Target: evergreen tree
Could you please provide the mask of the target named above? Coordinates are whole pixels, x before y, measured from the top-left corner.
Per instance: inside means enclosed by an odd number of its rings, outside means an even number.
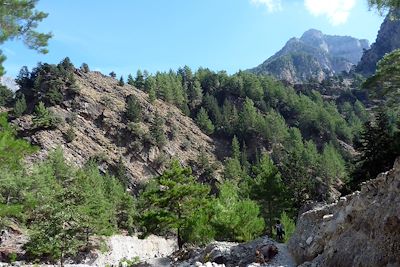
[[[138,70],[136,74],[135,81],[135,87],[140,90],[143,90],[144,88],[145,80],[141,70]]]
[[[361,135],[359,143],[356,143],[356,149],[361,152],[356,163],[356,168],[352,176],[352,180],[350,184],[353,189],[356,189],[360,183],[366,180],[374,178],[380,173],[389,170],[393,165],[394,160],[400,153],[400,123],[395,113],[391,115],[389,111],[385,110],[380,110],[376,116],[375,121],[368,121],[364,126],[364,130]]]
[[[36,128],[52,128],[56,126],[60,121],[51,111],[47,109],[43,103],[44,102],[39,102],[39,103],[35,108],[34,116],[32,119],[33,127]]]
[[[0,24],[2,29],[0,32],[0,45],[1,45],[8,40],[20,39],[28,48],[36,50],[41,53],[45,54],[49,51],[46,48],[48,41],[51,37],[51,33],[44,34],[36,31],[36,29],[41,21],[46,18],[48,14],[35,9],[36,7],[37,1],[29,1],[11,0],[3,3],[0,12]],[[4,69],[1,63],[5,60],[5,56],[0,52],[0,78],[4,73]]]
[[[155,178],[146,188],[142,195],[143,206],[142,207],[141,217],[147,232],[157,234],[166,230],[175,230],[177,235],[178,245],[180,249],[184,244],[191,241],[184,238],[183,233],[187,231],[190,227],[189,223],[192,217],[207,204],[208,198],[208,194],[210,190],[208,186],[197,183],[195,179],[191,174],[190,168],[182,168],[176,159],[167,170],[160,176]],[[186,236],[189,236],[186,232]]]
[[[142,118],[142,109],[140,104],[136,97],[133,95],[129,95],[126,100],[126,115],[129,121],[134,122],[140,122]]]
[[[201,107],[197,115],[196,122],[203,131],[208,135],[209,135],[213,134],[215,129],[213,124],[209,118],[207,113],[205,109]]]
[[[219,186],[219,196],[213,202],[213,211],[214,215],[212,218],[211,222],[215,229],[216,238],[219,240],[223,240],[244,242],[252,240],[261,235],[264,229],[265,225],[263,220],[260,216],[260,210],[256,202],[247,199],[241,200],[239,197],[237,187],[232,183],[226,182]]]
[[[87,63],[82,63],[81,67],[79,68],[84,72],[86,73],[90,72],[90,71],[89,67]]]
[[[234,136],[232,140],[231,148],[232,152],[231,158],[232,157],[234,159],[239,159],[240,157],[240,147],[239,142],[236,136]]]
[[[156,145],[161,148],[162,147],[165,145],[166,141],[166,139],[164,129],[164,121],[161,117],[157,111],[155,114],[155,115],[154,119],[150,127],[150,132],[153,139]]]
[[[132,86],[135,86],[135,82],[131,74],[128,75],[127,83]]]
[[[122,75],[119,80],[118,86],[119,85],[120,86],[124,86],[125,84],[123,77]]]
[[[285,207],[287,205],[285,193],[285,187],[282,181],[281,176],[277,168],[275,167],[267,154],[264,154],[257,165],[253,169],[255,176],[254,178],[250,180],[251,198],[258,201],[262,207],[264,217],[266,218],[269,231],[270,235],[272,233],[274,222],[274,218],[278,217]]]
[[[27,108],[26,100],[25,99],[25,95],[23,95],[17,99],[14,106],[13,113],[16,117],[19,117],[23,115]]]
[[[109,74],[110,77],[115,78],[116,78],[116,73],[113,71],[112,70]]]
[[[5,86],[1,85],[0,86],[0,106],[4,106],[10,104],[12,102],[13,98],[13,92]]]

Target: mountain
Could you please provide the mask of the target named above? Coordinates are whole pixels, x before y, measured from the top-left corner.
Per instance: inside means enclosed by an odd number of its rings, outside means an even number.
[[[319,31],[314,29],[310,29],[303,34],[301,38],[291,38],[282,49],[259,66],[249,70],[250,72],[258,74],[270,74],[281,80],[284,80],[293,84],[300,83],[310,79],[315,79],[320,81],[327,77],[344,71],[348,72],[360,59],[364,49],[368,49],[369,45],[367,40],[361,40],[348,36],[338,36],[326,35]]]
[[[393,51],[400,48],[400,10],[394,11],[393,10],[389,12],[379,30],[376,41],[372,44],[370,49],[365,52],[356,68],[356,71],[364,75],[369,76],[375,73],[376,67],[377,62],[382,59],[385,54]]]
[[[14,78],[7,76],[4,76],[0,77],[0,84],[7,87],[14,92],[18,90],[19,88],[14,79]]]

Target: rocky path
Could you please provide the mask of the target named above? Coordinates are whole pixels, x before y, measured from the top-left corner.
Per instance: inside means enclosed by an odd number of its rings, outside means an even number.
[[[279,253],[278,254],[272,261],[265,265],[263,266],[272,267],[292,267],[296,266],[295,262],[292,256],[289,252],[286,244],[283,244],[279,243],[275,245],[279,248],[278,249]]]

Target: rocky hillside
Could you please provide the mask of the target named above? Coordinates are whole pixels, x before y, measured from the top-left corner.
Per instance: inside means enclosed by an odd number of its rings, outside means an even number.
[[[320,81],[327,77],[344,71],[348,72],[353,65],[357,64],[361,57],[364,49],[370,48],[367,40],[361,40],[347,36],[336,36],[326,35],[317,30],[311,29],[303,34],[301,38],[291,38],[282,49],[263,63],[250,71],[257,74],[269,74],[274,76],[281,80],[287,81],[291,83],[300,83],[310,79],[315,79]]]
[[[369,76],[375,73],[376,67],[377,62],[387,53],[389,53],[396,49],[400,48],[400,10],[395,11],[391,11],[386,17],[378,33],[376,41],[372,44],[370,49],[365,52],[355,70],[365,75]]]
[[[400,158],[398,158],[392,170],[381,174],[375,179],[362,184],[361,191],[341,198],[339,202],[329,205],[322,205],[304,213],[299,217],[295,234],[289,242],[289,248],[296,260],[302,266],[400,266]]]
[[[129,85],[119,86],[118,81],[110,77],[105,76],[98,72],[84,72],[76,69],[74,76],[79,92],[71,99],[65,100],[61,104],[49,108],[54,114],[62,119],[63,123],[59,124],[54,130],[36,130],[32,128],[32,115],[26,115],[13,121],[19,127],[19,134],[38,146],[41,150],[28,160],[30,161],[44,158],[52,150],[61,145],[67,160],[79,166],[93,158],[104,161],[103,168],[112,170],[123,167],[133,186],[152,177],[161,173],[168,160],[177,157],[182,163],[191,165],[195,170],[200,152],[207,156],[211,162],[215,162],[215,143],[197,127],[193,121],[174,106],[158,100],[151,104],[147,94]],[[142,122],[140,122],[141,140],[131,134],[125,115],[125,102],[127,95],[134,95],[142,108]],[[165,145],[161,148],[146,141],[144,137],[149,135],[149,129],[154,120],[156,111],[165,122],[163,128],[167,141]],[[76,137],[70,142],[66,142],[66,134],[71,125]]]

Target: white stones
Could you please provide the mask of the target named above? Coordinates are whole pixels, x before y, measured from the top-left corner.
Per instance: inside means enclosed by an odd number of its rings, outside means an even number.
[[[306,243],[308,245],[310,245],[312,243],[313,239],[313,237],[311,236],[307,238]]]
[[[326,214],[328,215],[324,215],[323,218],[324,221],[328,221],[332,219],[334,215],[332,214]]]

